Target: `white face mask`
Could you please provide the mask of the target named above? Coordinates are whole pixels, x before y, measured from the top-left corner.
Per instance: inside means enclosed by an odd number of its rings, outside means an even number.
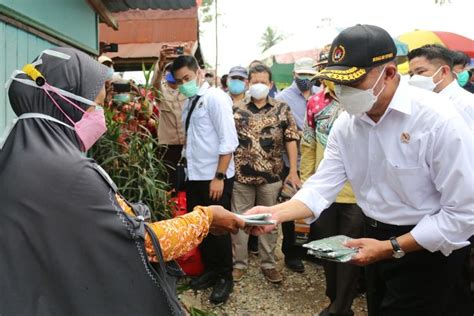
[[[383,87],[377,95],[374,94],[374,88],[378,83],[384,73],[385,67],[384,67],[375,83],[370,89],[364,90],[343,85],[335,85],[334,91],[337,98],[343,108],[350,114],[361,114],[370,111],[374,104],[377,100],[378,96],[384,91],[385,85]]]
[[[257,100],[260,100],[265,98],[268,96],[270,89],[267,85],[261,83],[257,83],[250,86],[249,92],[252,97]]]
[[[434,78],[439,72],[442,68],[441,66],[435,73],[431,76],[414,75],[409,79],[408,83],[413,86],[417,87],[431,91],[433,91],[439,83],[440,84],[444,79],[444,78],[439,81],[436,83],[434,82]]]

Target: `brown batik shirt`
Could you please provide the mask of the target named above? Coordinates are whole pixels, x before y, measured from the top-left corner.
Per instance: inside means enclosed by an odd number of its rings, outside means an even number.
[[[236,181],[243,184],[249,184],[254,185],[274,183],[281,180],[280,175],[283,169],[283,154],[286,142],[296,141],[300,138],[295,121],[287,104],[269,97],[266,105],[259,109],[249,98],[237,103],[234,107],[234,115],[237,132],[239,140],[239,145],[234,154],[236,176]]]

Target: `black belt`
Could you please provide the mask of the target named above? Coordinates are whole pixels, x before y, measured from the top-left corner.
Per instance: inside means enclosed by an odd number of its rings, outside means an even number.
[[[415,227],[415,225],[394,225],[381,222],[366,216],[364,216],[364,220],[366,224],[372,228],[385,230],[402,231],[409,231]]]

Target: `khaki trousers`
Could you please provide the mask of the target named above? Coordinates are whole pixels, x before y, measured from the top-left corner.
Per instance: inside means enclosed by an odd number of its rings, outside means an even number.
[[[278,195],[282,186],[281,181],[276,183],[257,185],[249,185],[236,182],[234,184],[231,203],[231,209],[233,213],[241,214],[256,205],[267,206],[272,206],[276,204]],[[279,230],[275,229],[270,233],[259,236],[259,255],[261,262],[261,268],[266,269],[275,268],[275,249]],[[249,235],[241,230],[236,234],[232,234],[232,244],[234,256],[234,268],[242,269],[246,269],[248,262],[248,249],[247,247]]]

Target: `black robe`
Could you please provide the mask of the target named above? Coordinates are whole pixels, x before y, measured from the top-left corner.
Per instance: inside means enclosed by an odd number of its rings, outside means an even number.
[[[182,313],[173,288],[170,284],[163,265],[156,270],[149,264],[144,247],[144,226],[142,222],[124,214],[116,201],[114,188],[99,171],[94,161],[83,156],[75,132],[55,122],[37,118],[19,120],[9,136],[0,154],[0,316],[43,315],[170,315]],[[42,55],[43,63],[37,67],[51,85],[91,100],[95,98],[106,80],[107,68],[85,54],[70,48],[55,48],[71,56],[69,61],[48,55]],[[13,81],[9,90],[9,100],[16,115],[33,112],[49,115],[65,123],[70,124],[42,90]],[[74,121],[81,119],[82,113],[59,98],[54,98]],[[85,109],[89,106],[71,100]],[[18,78],[28,78],[22,74]]]

